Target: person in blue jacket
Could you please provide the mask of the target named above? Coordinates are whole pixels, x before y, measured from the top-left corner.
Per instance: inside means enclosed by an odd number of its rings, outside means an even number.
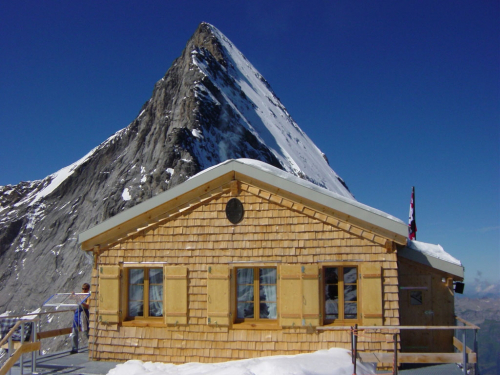
[[[87,302],[82,302],[77,309],[74,314],[73,324],[72,329],[72,347],[71,354],[78,353],[79,330],[83,331],[88,340],[89,334],[89,308],[90,300],[86,301]],[[90,293],[90,286],[87,282],[82,285],[82,293]]]

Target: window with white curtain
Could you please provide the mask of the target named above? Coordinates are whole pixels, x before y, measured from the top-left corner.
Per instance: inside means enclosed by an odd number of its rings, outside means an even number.
[[[277,319],[277,268],[266,268],[254,267],[252,268],[240,268],[236,269],[237,309],[237,315],[236,319],[238,322],[262,320],[273,320]]]
[[[129,268],[128,273],[128,317],[133,319],[140,318],[151,318],[163,316],[163,268]]]

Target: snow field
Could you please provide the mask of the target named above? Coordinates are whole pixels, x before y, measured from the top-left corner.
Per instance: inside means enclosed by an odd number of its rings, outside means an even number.
[[[351,362],[351,355],[348,350],[337,348],[332,348],[328,350],[321,350],[313,353],[285,356],[275,356],[233,361],[212,364],[190,363],[178,365],[153,362],[145,362],[138,360],[131,360],[117,366],[108,372],[108,375],[353,375],[353,366]],[[357,375],[364,375],[375,374],[375,365],[357,362]]]

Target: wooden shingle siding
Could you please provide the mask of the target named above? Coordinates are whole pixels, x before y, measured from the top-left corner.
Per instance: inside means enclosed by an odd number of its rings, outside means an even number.
[[[245,183],[240,183],[238,189],[226,187],[204,199],[194,199],[180,211],[174,208],[157,223],[150,223],[146,228],[131,234],[109,247],[100,250],[97,268],[122,264],[155,262],[170,266],[180,266],[187,269],[187,314],[185,324],[175,324],[167,318],[167,325],[158,327],[124,324],[105,324],[99,320],[100,312],[92,306],[90,348],[93,359],[119,361],[133,359],[179,363],[195,361],[202,362],[218,362],[233,359],[250,358],[268,355],[296,354],[334,347],[350,348],[350,333],[346,331],[318,331],[313,327],[324,324],[321,315],[322,291],[319,275],[321,268],[326,264],[356,265],[371,264],[380,271],[380,321],[387,325],[399,325],[398,284],[396,254],[385,248],[387,239],[337,217],[331,212],[319,212],[303,203]],[[282,283],[284,274],[297,274],[290,289],[297,288],[304,291],[308,298],[290,302],[291,313],[282,312],[284,300],[279,300],[280,325],[266,329],[241,329],[226,312],[226,305],[210,306],[210,302],[218,298],[225,301],[232,297],[219,292],[220,284],[228,285],[232,282],[227,273],[243,262],[255,262],[278,268]],[[371,351],[391,350],[392,334],[375,332],[359,337],[359,349]],[[226,219],[225,209],[227,201],[236,196],[243,204],[245,211],[243,220],[235,226]],[[100,281],[98,272],[93,272],[93,299],[100,293],[95,287]],[[359,282],[359,310],[363,312],[363,284]],[[278,284],[278,298],[286,299],[281,289],[285,284]],[[233,309],[234,301],[230,301],[229,311]],[[315,290],[319,290],[315,296],[310,294]],[[127,309],[121,300],[121,309]],[[229,295],[231,287],[225,287]]]

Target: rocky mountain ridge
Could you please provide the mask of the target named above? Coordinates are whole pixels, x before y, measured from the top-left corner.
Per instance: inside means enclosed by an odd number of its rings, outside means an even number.
[[[176,59],[163,78],[155,84],[151,99],[144,104],[135,120],[76,162],[41,180],[0,187],[0,313],[32,311],[40,306],[47,297],[54,293],[78,290],[81,283],[89,280],[92,259],[77,246],[78,234],[114,215],[180,183],[202,170],[231,158],[254,158],[275,166],[329,189],[349,199],[353,197],[344,183],[329,166],[326,158],[293,120],[263,77],[228,39],[212,25],[202,23],[188,42],[180,57]]]
[[[477,298],[463,297],[455,299],[455,314],[460,317],[473,324],[480,325],[486,320],[495,320],[500,322],[500,297],[491,297]]]

